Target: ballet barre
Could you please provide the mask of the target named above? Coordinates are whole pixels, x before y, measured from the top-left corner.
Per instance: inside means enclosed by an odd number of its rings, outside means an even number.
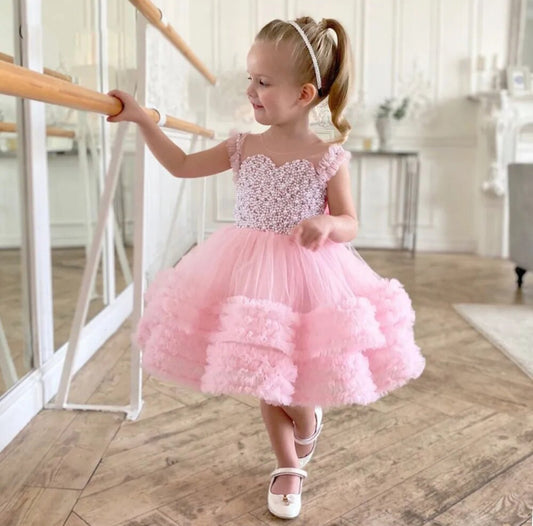
[[[117,98],[50,76],[42,74],[8,62],[0,62],[0,93],[26,98],[76,109],[95,112],[112,116],[119,114],[122,110],[122,104]],[[196,134],[210,138],[214,138],[214,132],[199,125],[170,116],[163,115],[154,108],[142,108],[152,120],[164,127]]]
[[[43,73],[47,75],[52,76],[64,80],[68,82],[72,82],[72,77],[52,69],[47,68],[43,68]],[[2,61],[10,63],[14,63],[14,58],[7,54],[0,52],[0,61]]]
[[[70,130],[58,127],[50,126],[46,126],[46,135],[49,136],[69,138],[75,138],[75,134],[74,130]],[[17,131],[16,123],[12,122],[0,122],[0,132],[5,132],[16,133]]]
[[[129,0],[132,5],[156,28],[175,46],[200,73],[213,85],[216,83],[216,78],[197,57],[186,43],[168,22],[162,11],[149,0]]]

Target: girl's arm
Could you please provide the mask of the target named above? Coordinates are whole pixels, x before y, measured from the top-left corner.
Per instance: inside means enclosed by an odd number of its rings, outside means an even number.
[[[348,163],[344,162],[340,167],[337,173],[328,181],[327,190],[328,204],[332,225],[332,229],[329,235],[330,239],[336,242],[347,242],[352,240],[357,236],[358,228],[358,220],[354,204],[352,199],[350,179],[348,167]]]
[[[222,172],[230,168],[230,162],[225,141],[212,148],[193,154],[187,154],[169,139],[161,129],[137,103],[132,96],[119,90],[112,90],[108,94],[119,99],[124,106],[122,111],[118,114],[107,118],[108,122],[118,122],[126,120],[137,123],[147,145],[157,159],[173,176],[183,178],[191,178],[207,176]]]

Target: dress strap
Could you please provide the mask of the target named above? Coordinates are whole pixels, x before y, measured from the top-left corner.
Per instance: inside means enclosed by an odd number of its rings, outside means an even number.
[[[230,136],[227,140],[227,149],[231,167],[233,171],[233,180],[237,181],[238,176],[240,168],[241,160],[241,152],[242,144],[244,137],[248,134],[234,131],[230,132]]]
[[[349,160],[351,157],[351,153],[347,151],[339,144],[332,144],[328,149],[328,150],[320,161],[317,167],[317,174],[325,184],[336,174],[343,162]]]

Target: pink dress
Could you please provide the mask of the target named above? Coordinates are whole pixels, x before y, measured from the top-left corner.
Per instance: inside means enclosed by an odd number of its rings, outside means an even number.
[[[327,182],[350,155],[339,145],[332,145],[316,167],[309,160],[299,159],[276,166],[269,157],[258,153],[241,160],[240,148],[244,135],[239,133],[228,140],[228,150],[236,189],[235,224],[221,228],[183,257],[176,266],[159,273],[147,291],[145,310],[135,335],[143,351],[143,368],[152,375],[211,394],[250,394],[275,405],[328,406],[370,403],[422,374],[426,362],[413,338],[414,313],[409,297],[400,282],[379,277],[348,245],[328,240],[316,253],[298,244],[289,233],[303,219],[327,212],[326,199]]]

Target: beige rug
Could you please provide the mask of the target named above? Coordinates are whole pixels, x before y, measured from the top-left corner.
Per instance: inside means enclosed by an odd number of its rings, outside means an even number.
[[[523,370],[533,380],[533,306],[523,305],[460,304],[459,304],[453,304],[455,309],[464,319]]]

